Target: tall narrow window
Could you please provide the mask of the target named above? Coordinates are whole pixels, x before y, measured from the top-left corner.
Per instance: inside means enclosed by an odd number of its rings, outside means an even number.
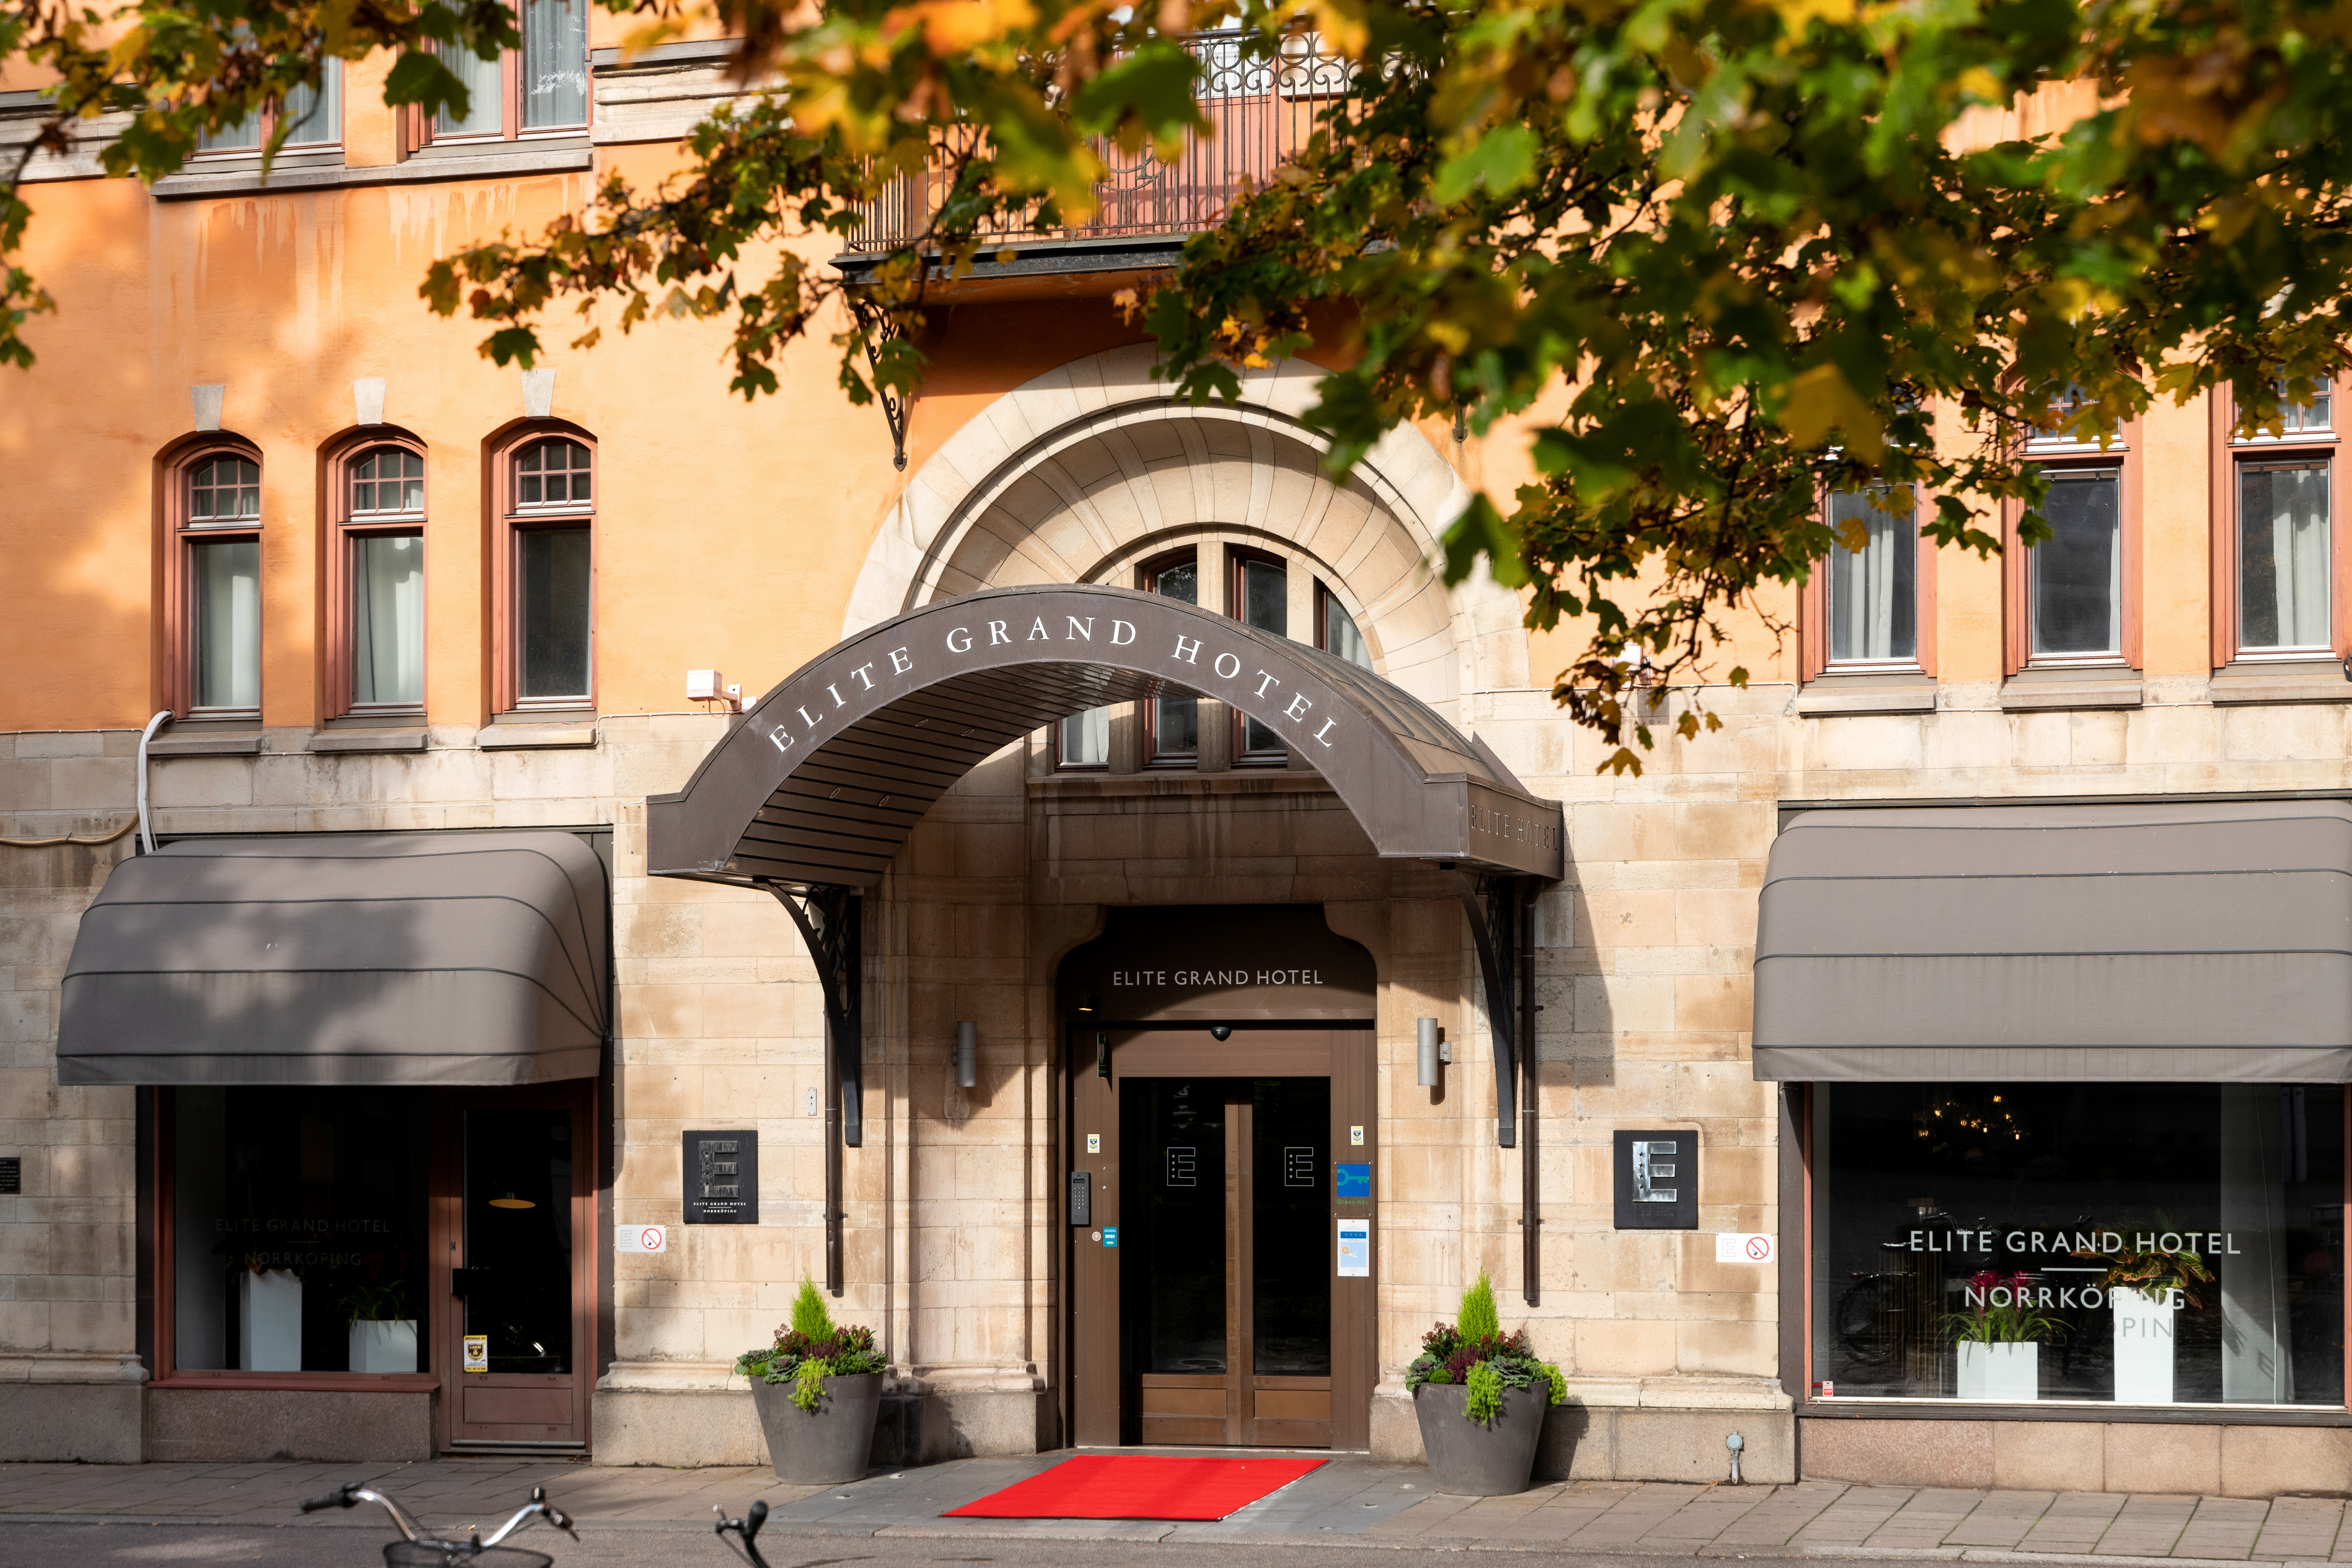
[[[1318,646],[1325,651],[1368,670],[1373,668],[1368,647],[1358,626],[1338,597],[1318,579],[1316,585],[1318,608]]]
[[[1190,694],[1160,697],[1151,700],[1150,714],[1150,761],[1160,765],[1189,764],[1197,761],[1199,750],[1199,699]],[[1144,571],[1143,590],[1190,604],[1199,603],[1199,575],[1197,557],[1189,552],[1180,558],[1169,558]]]
[[[2121,471],[2115,468],[2069,468],[2053,472],[2042,510],[2054,536],[2032,549],[2029,559],[2031,654],[2037,662],[2111,662],[2123,657]]]
[[[386,445],[366,449],[347,465],[341,527],[347,597],[348,707],[354,713],[421,710],[424,700],[425,626],[424,525],[426,504],[424,456],[407,447]]]
[[[526,447],[516,458],[513,483],[515,689],[518,707],[584,705],[591,700],[593,689],[592,615],[593,456],[584,442],[558,437]]]
[[[1058,723],[1056,763],[1065,769],[1098,770],[1108,766],[1109,758],[1109,707],[1098,707],[1063,719]]]
[[[1234,616],[1247,625],[1279,637],[1288,637],[1287,572],[1284,562],[1255,555],[1234,554],[1232,596]],[[1287,756],[1280,737],[1272,728],[1244,714],[1240,721],[1240,762],[1276,762]]]
[[[434,118],[429,139],[435,142],[503,140],[585,129],[590,118],[587,0],[520,0],[519,23],[523,41],[521,49],[488,60],[457,45],[436,45],[440,60],[467,89],[467,102],[462,114],[445,108]]]
[[[1842,542],[1824,563],[1824,606],[1828,633],[1827,662],[1831,666],[1912,665],[1917,658],[1916,590],[1917,542],[1908,495],[1875,497],[1864,492],[1838,492],[1827,497],[1827,521],[1844,538],[1858,528],[1865,542],[1857,550]]]
[[[2326,652],[2332,645],[2331,600],[2329,463],[2319,461],[2242,464],[2239,472],[2239,606],[2241,647],[2250,652]]]
[[[181,630],[173,708],[185,718],[258,718],[260,701],[260,467],[244,453],[215,451],[201,455],[180,470],[180,490],[173,506],[173,574]]]

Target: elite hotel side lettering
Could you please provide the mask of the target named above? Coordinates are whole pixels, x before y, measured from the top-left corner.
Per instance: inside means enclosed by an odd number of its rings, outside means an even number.
[[[1109,973],[1109,984],[1113,988],[1221,986],[1320,986],[1324,984],[1319,970],[1305,969],[1248,970],[1116,970]]]

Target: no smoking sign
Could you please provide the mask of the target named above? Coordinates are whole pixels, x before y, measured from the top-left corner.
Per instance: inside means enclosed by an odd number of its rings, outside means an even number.
[[[615,1227],[615,1251],[629,1253],[663,1253],[667,1251],[667,1226],[620,1225]]]
[[[1771,1263],[1775,1257],[1775,1238],[1769,1234],[1734,1233],[1717,1233],[1716,1237],[1715,1261],[1736,1263]]]

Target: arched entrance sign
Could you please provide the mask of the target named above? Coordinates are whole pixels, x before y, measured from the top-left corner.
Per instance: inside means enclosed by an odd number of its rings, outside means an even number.
[[[1518,1037],[1526,1028],[1514,981],[1525,939],[1523,887],[1563,874],[1562,807],[1528,793],[1489,752],[1419,700],[1349,662],[1179,600],[1104,586],[1037,585],[989,590],[928,605],[848,637],[779,684],[740,719],[678,793],[647,798],[646,847],[649,873],[763,887],[783,900],[807,940],[824,982],[842,1142],[859,1143],[858,889],[874,886],[932,803],[971,767],[1024,733],[1097,706],[1182,689],[1222,700],[1265,724],[1313,765],[1354,815],[1381,858],[1428,860],[1453,873],[1477,941],[1496,1049],[1499,1143],[1512,1144]],[[829,1271],[838,1281],[837,1237],[829,1237]]]

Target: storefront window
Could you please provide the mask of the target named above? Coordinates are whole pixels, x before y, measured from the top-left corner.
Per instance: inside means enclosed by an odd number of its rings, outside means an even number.
[[[1816,1397],[2086,1401],[2139,1405],[2344,1405],[2344,1092],[2334,1084],[1820,1084],[1811,1090],[1813,1372]]]
[[[172,1092],[173,1347],[176,1368],[194,1371],[414,1373],[429,1370],[421,1324],[426,1314],[426,1116],[423,1089],[233,1087],[180,1089]]]

